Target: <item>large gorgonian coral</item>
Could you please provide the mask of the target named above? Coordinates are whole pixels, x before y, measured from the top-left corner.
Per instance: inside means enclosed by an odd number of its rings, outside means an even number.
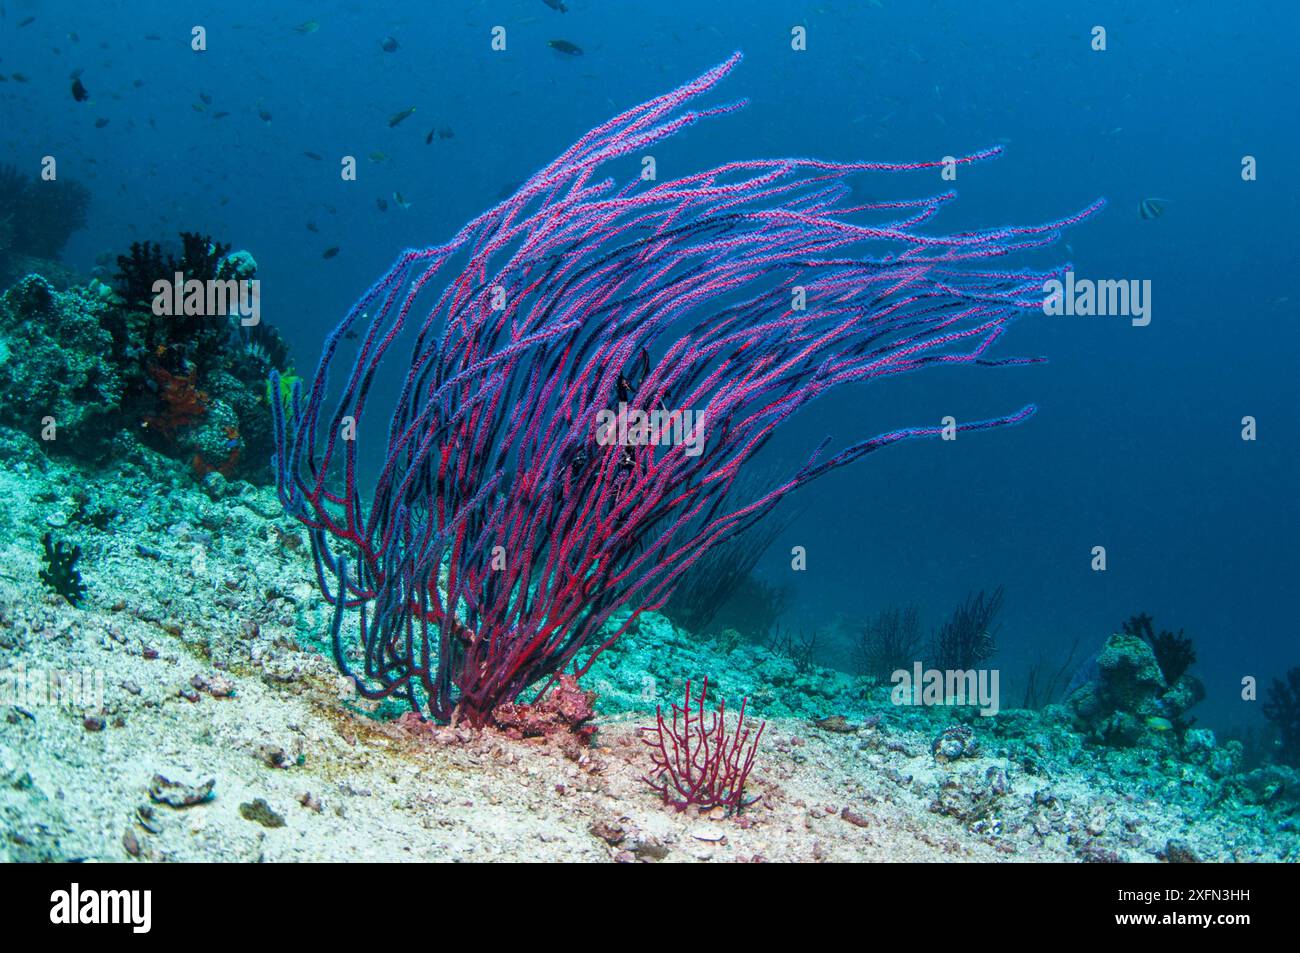
[[[938,365],[1018,363],[989,358],[989,349],[1017,314],[1040,305],[1045,272],[990,270],[985,260],[1044,245],[1101,206],[1043,225],[929,235],[920,231],[954,196],[852,204],[847,176],[935,168],[941,163],[835,163],[803,158],[739,161],[664,182],[635,180],[621,187],[595,177],[602,164],[644,152],[704,117],[733,112],[739,103],[694,111],[685,108],[734,69],[738,55],[677,90],[626,111],[596,128],[444,245],[406,251],[326,338],[318,371],[276,415],[278,490],[285,509],[310,529],[319,587],[336,608],[331,632],[336,662],[367,698],[398,698],[440,720],[490,721],[493,710],[572,664],[579,675],[646,610],[661,608],[681,574],[710,549],[757,522],[791,489],[892,443],[941,433],[937,424],[893,430],[824,455],[825,445],[756,498],[735,501],[727,491],[774,429],[827,390]],[[622,404],[631,412],[695,411],[703,445],[599,441],[601,418]],[[383,375],[398,392],[392,413],[375,419],[379,368],[400,338],[402,355]],[[1034,407],[994,419],[962,422],[959,430],[980,430],[1023,421]],[[381,460],[373,491],[362,495],[359,460]],[[406,327],[417,300],[428,311],[418,327]],[[966,165],[997,155],[996,148],[955,160]]]

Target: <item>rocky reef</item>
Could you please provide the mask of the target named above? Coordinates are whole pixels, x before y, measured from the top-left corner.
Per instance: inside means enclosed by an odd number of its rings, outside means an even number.
[[[213,472],[258,483],[269,482],[272,445],[270,399],[266,378],[273,369],[292,381],[288,347],[278,333],[264,321],[247,328],[231,315],[197,316],[158,314],[140,290],[180,272],[187,280],[252,281],[257,265],[246,252],[234,253],[197,235],[186,233],[182,258],[163,261],[156,246],[136,244],[130,257],[122,256],[118,291],[98,281],[60,291],[42,275],[27,274],[0,297],[0,412],[11,425],[41,441],[46,453],[95,465],[122,457],[132,439],[188,464],[196,480]]]
[[[1204,686],[1190,673],[1183,671],[1170,680],[1158,661],[1155,650],[1149,641],[1134,633],[1121,632],[1111,635],[1099,652],[1082,670],[1087,677],[1069,696],[1066,703],[1074,718],[1074,725],[1096,743],[1118,747],[1146,746],[1160,748],[1177,742],[1189,726],[1184,720],[1187,712],[1204,698]]]

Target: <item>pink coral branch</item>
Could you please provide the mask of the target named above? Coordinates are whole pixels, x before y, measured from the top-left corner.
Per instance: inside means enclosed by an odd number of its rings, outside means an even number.
[[[706,729],[704,706],[708,684],[706,676],[697,701],[692,698],[690,679],[686,682],[684,704],[671,706],[671,726],[667,725],[661,707],[657,708],[656,726],[640,728],[643,742],[650,747],[654,769],[642,779],[668,803],[680,812],[693,805],[705,810],[720,806],[734,812],[758,799],[744,801],[744,786],[754,763],[765,722],[761,723],[756,733],[744,725],[748,698],[743,701],[734,732],[728,733],[725,715],[725,698],[721,700]]]

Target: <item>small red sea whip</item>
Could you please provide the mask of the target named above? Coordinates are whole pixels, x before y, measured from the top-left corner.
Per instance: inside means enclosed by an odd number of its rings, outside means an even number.
[[[640,728],[644,743],[650,746],[654,770],[643,779],[670,805],[681,811],[693,805],[703,810],[721,807],[733,812],[754,801],[743,801],[745,781],[752,769],[766,722],[760,724],[756,733],[745,727],[745,715],[748,699],[743,700],[734,732],[727,733],[724,698],[706,728],[704,707],[708,686],[707,676],[700,690],[698,702],[692,699],[690,679],[686,682],[684,704],[671,704],[671,723],[666,723],[661,707],[656,710],[656,726]]]

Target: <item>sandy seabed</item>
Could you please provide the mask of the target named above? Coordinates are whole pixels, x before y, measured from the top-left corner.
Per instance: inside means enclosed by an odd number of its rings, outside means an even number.
[[[272,492],[213,480],[201,489],[179,470],[169,483],[128,464],[96,477],[48,460],[11,432],[0,489],[7,501],[0,532],[0,669],[41,681],[54,672],[89,673],[103,681],[103,708],[12,696],[0,709],[0,859],[134,861],[1012,861],[1286,859],[1296,853],[1297,834],[1264,810],[1207,812],[1205,799],[1152,796],[1152,784],[1098,773],[1094,759],[1043,758],[1036,768],[996,741],[954,762],[934,758],[935,722],[900,723],[857,715],[822,726],[807,718],[770,718],[747,793],[758,801],[738,814],[677,812],[663,805],[642,779],[650,764],[636,727],[652,723],[652,713],[602,714],[591,748],[461,728],[414,728],[360,711],[346,681],[304,633],[324,631],[327,615],[313,586],[302,535],[279,512]],[[81,543],[88,598],[75,608],[38,580],[40,537],[46,531]],[[82,525],[89,498],[113,515],[96,526]],[[1206,787],[1205,779],[1170,777],[1166,789]]]

